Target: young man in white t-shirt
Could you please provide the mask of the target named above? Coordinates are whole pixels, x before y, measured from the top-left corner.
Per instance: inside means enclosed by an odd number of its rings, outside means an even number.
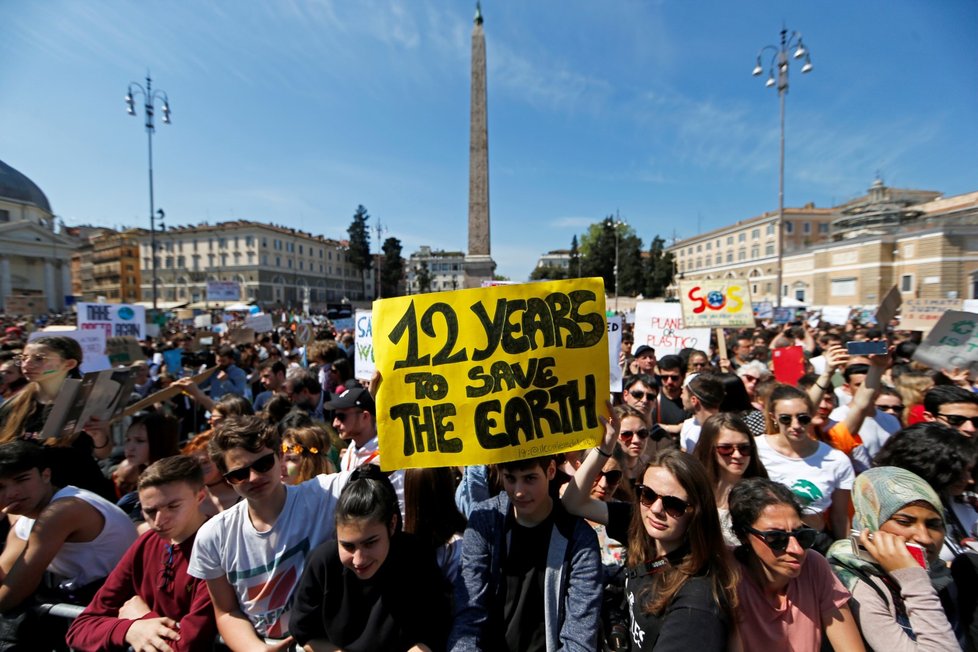
[[[267,647],[272,650],[287,649],[292,641],[288,634],[292,596],[303,570],[307,553],[335,534],[333,511],[349,473],[321,475],[299,485],[287,486],[282,483],[277,431],[256,416],[229,417],[219,425],[207,448],[211,458],[227,480],[244,500],[211,519],[198,532],[188,571],[190,575],[206,580],[214,607],[219,632],[231,649],[254,649],[265,644],[263,639],[283,639]]]

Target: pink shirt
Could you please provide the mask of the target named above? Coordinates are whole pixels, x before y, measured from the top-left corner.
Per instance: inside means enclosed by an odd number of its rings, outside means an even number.
[[[801,573],[787,585],[787,597],[784,607],[776,608],[755,581],[746,567],[741,566],[741,577],[738,588],[740,622],[739,628],[744,650],[790,650],[794,652],[819,652],[821,644],[823,615],[847,604],[850,597],[849,593],[835,576],[825,558],[810,549],[806,554]]]

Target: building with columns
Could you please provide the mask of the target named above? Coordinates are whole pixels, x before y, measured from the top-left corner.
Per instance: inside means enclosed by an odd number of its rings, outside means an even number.
[[[157,298],[160,309],[189,304],[201,308],[213,306],[213,302],[207,303],[207,281],[236,281],[241,289],[240,300],[268,307],[300,308],[307,300],[312,310],[324,309],[327,303],[370,301],[374,296],[374,276],[368,274],[365,295],[360,271],[349,261],[346,242],[314,235],[300,230],[246,220],[237,220],[221,223],[171,227],[156,234],[157,262]],[[152,303],[153,277],[149,230],[138,230],[140,268],[141,302]]]
[[[72,295],[71,256],[76,244],[73,240],[55,232],[55,218],[46,195],[32,180],[4,162],[0,160],[0,311],[6,314],[44,313],[65,311],[66,297]]]
[[[978,191],[945,198],[937,191],[889,188],[878,178],[865,195],[829,209],[786,209],[782,294],[788,304],[823,305],[876,305],[895,284],[906,298],[978,298]],[[775,300],[777,212],[771,213],[677,242],[667,249],[677,257],[677,277],[691,279],[748,278],[754,301]]]

